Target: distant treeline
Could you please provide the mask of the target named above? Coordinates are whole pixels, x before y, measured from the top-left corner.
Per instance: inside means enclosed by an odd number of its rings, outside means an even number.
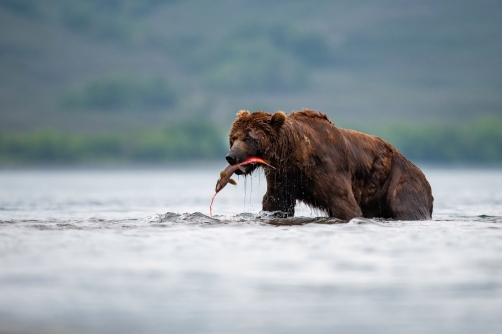
[[[393,144],[412,161],[421,161],[447,163],[467,163],[474,164],[497,163],[502,162],[502,118],[483,118],[463,125],[447,123],[415,124],[394,124],[379,128],[374,133]]]
[[[211,123],[198,120],[192,120],[181,123],[173,124],[154,130],[136,130],[118,133],[84,134],[65,133],[57,131],[9,132],[0,133],[0,164],[6,165],[25,164],[67,164],[90,163],[150,162],[155,163],[180,160],[199,160],[222,159],[228,150],[225,131]],[[469,163],[473,164],[494,163],[502,163],[502,119],[482,119],[463,125],[433,124],[429,125],[395,124],[367,131],[386,139],[401,150],[403,154],[413,161],[445,163]]]
[[[0,164],[6,165],[29,164],[64,164],[97,163],[146,162],[156,163],[168,161],[195,159],[203,159],[207,160],[225,156],[227,149],[223,133],[219,128],[210,123],[197,120],[168,125],[159,129],[140,129],[117,133],[85,134],[68,133],[50,130],[39,130],[31,132],[0,132]]]

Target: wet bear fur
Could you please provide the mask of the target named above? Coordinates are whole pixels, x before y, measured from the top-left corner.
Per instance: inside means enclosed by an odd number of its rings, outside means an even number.
[[[293,112],[289,115],[279,111],[272,115],[261,111],[250,113],[244,110],[238,113],[229,134],[230,150],[226,158],[231,165],[239,163],[251,156],[259,157],[269,162],[275,169],[263,165],[267,183],[267,190],[262,202],[262,211],[273,211],[282,217],[294,216],[296,202],[300,201],[311,207],[324,211],[330,216],[345,220],[357,217],[380,217],[401,220],[420,220],[431,219],[433,207],[433,198],[430,185],[421,170],[408,160],[393,146],[380,138],[352,130],[339,128],[329,121],[325,114],[308,110]],[[237,174],[250,174],[258,165],[246,165],[244,171],[237,170]]]

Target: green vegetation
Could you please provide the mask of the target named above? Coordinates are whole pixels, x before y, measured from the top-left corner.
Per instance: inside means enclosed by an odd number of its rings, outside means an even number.
[[[143,110],[168,109],[174,106],[177,102],[177,96],[174,90],[168,82],[163,78],[159,76],[147,77],[135,77],[131,75],[115,75],[98,78],[91,81],[84,85],[82,89],[65,92],[60,99],[60,106],[65,109],[84,109],[109,111],[110,110]]]
[[[379,129],[375,133],[393,144],[405,154],[412,161],[451,162],[479,164],[488,163],[502,163],[502,118],[484,118],[464,125],[440,124],[435,123],[427,125],[397,124]]]
[[[1,6],[7,9],[25,16],[30,17],[39,16],[40,9],[40,5],[39,1],[35,0],[0,0],[0,6]]]
[[[168,125],[160,129],[154,130],[136,130],[120,133],[92,134],[73,134],[47,130],[24,133],[6,132],[0,133],[0,164],[6,165],[19,164],[63,164],[113,162],[160,162],[178,160],[201,159],[212,159],[224,156],[227,150],[223,134],[217,127],[207,122],[194,120],[181,123]]]
[[[310,79],[308,70],[329,65],[333,58],[332,52],[326,38],[320,34],[312,32],[307,33],[299,31],[292,25],[265,25],[259,26],[247,25],[223,37],[214,46],[204,48],[195,54],[200,56],[194,58],[190,65],[204,70],[204,79],[209,89],[237,93],[271,92],[276,93],[302,91],[309,87]]]
[[[215,119],[227,130],[239,109],[289,112],[306,107],[326,113],[335,123],[348,124],[389,140],[414,161],[500,163],[500,120],[502,116],[502,38],[502,3],[490,0],[425,0],[418,3],[395,0],[353,1],[324,1],[142,0],[0,0],[2,31],[0,39],[0,158],[3,163],[22,163],[106,161],[165,161],[175,159],[216,158],[225,151],[220,144],[224,135],[216,131],[213,135],[193,128],[202,124],[189,122],[159,130],[160,125],[183,119]],[[471,121],[478,117],[494,117],[490,120]]]
[[[43,20],[51,20],[59,23],[69,30],[80,33],[84,33],[92,37],[102,40],[114,40],[122,43],[126,42],[129,43],[133,41],[135,37],[135,30],[139,28],[141,24],[138,19],[150,13],[159,6],[175,2],[179,0],[144,0],[140,1],[132,0],[46,0],[42,2],[38,0],[0,0],[0,6],[6,9],[27,17]]]
[[[0,164],[6,165],[13,164],[95,163],[104,162],[116,163],[121,162],[161,162],[179,160],[223,159],[228,149],[225,137],[225,133],[212,124],[198,120],[191,120],[176,124],[172,124],[156,130],[136,130],[123,133],[91,134],[72,134],[53,131],[39,131],[27,133],[18,133],[8,132],[0,133]],[[443,125],[421,125],[397,124],[377,129],[374,133],[389,141],[402,151],[404,155],[413,161],[438,163],[453,162],[477,164],[487,163],[498,164],[502,163],[502,119],[482,119],[463,126]]]
[[[59,122],[61,116],[53,110],[59,103],[61,115],[68,108],[94,111],[90,118],[114,109],[141,109],[141,113],[157,112],[159,104],[146,102],[139,96],[126,101],[117,99],[142,82],[125,87],[116,79],[106,77],[113,73],[131,73],[131,77],[139,80],[144,73],[154,73],[176,84],[178,110],[201,116],[208,115],[228,123],[239,108],[252,109],[256,105],[265,110],[296,110],[306,107],[329,113],[336,120],[388,120],[392,117],[421,120],[433,118],[444,120],[452,117],[470,120],[474,114],[501,115],[501,62],[502,42],[497,33],[502,29],[502,3],[486,0],[426,0],[416,5],[397,0],[353,1],[301,1],[161,0],[0,0],[0,15],[5,33],[0,36],[0,128],[9,128],[13,122],[19,127],[32,128],[33,114],[43,114],[48,123],[69,125],[72,121]],[[228,116],[222,117],[222,105],[228,106]],[[72,129],[85,131],[81,122]],[[129,119],[132,125],[136,121],[132,115]],[[124,114],[122,124],[128,125]]]

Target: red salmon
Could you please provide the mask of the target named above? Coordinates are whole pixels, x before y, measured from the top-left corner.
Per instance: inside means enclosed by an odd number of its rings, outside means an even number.
[[[272,168],[275,168],[262,159],[257,157],[250,157],[243,162],[239,164],[232,165],[228,164],[224,169],[224,170],[220,172],[220,177],[216,184],[215,190],[215,194],[213,195],[210,207],[210,215],[212,218],[212,206],[214,199],[218,192],[222,190],[228,183],[235,185],[237,184],[235,180],[231,179],[232,174],[244,165],[258,163],[264,164]]]

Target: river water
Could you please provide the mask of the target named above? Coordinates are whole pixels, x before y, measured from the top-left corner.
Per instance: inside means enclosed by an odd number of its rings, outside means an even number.
[[[213,208],[213,218],[209,217],[209,205],[221,164],[201,164],[197,168],[182,166],[160,169],[146,168],[111,170],[1,170],[0,176],[0,333],[456,333],[502,333],[502,170],[422,168],[432,186],[435,199],[433,220],[416,222],[354,219],[346,224],[303,206],[298,207],[296,218],[273,219],[259,213],[266,180],[259,172],[251,178],[240,178],[236,187],[229,185],[216,196]]]

